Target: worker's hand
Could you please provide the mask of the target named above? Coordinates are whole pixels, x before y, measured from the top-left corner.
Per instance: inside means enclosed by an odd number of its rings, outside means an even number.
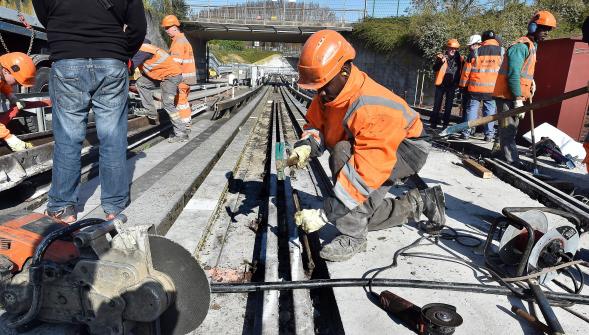
[[[8,145],[12,151],[17,152],[32,148],[34,146],[29,142],[25,142],[13,135],[9,135],[5,140]]]
[[[297,159],[296,167],[300,169],[304,168],[305,166],[308,162],[310,158],[311,150],[311,146],[309,145],[302,145],[293,149],[293,150],[290,156],[289,155],[289,160],[296,159]]]
[[[536,86],[535,80],[532,80],[531,86],[530,90],[531,88],[531,96],[532,98],[535,94],[536,90],[537,87]]]
[[[301,227],[306,233],[311,233],[316,231],[328,223],[325,213],[322,209],[304,209],[295,213],[295,221],[296,225]]]
[[[23,110],[25,108],[25,104],[24,103],[20,101],[16,101],[15,106],[16,104],[16,106],[19,110]]]
[[[517,99],[513,101],[514,109],[517,108],[523,107],[523,100],[519,99]],[[523,119],[525,117],[525,113],[526,112],[517,114],[517,116],[519,119]]]

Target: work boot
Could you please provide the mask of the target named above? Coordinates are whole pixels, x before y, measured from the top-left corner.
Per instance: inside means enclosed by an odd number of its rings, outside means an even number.
[[[51,211],[47,210],[45,211],[45,215],[49,216],[58,221],[64,223],[69,224],[73,223],[77,221],[77,216],[76,211],[74,206],[70,205],[71,206],[66,206],[66,207],[57,211]]]
[[[320,252],[320,257],[328,261],[334,262],[345,261],[353,257],[357,253],[366,251],[367,243],[366,238],[355,238],[345,235],[340,235],[335,238],[329,243],[323,246]]]
[[[440,186],[439,185],[423,190],[413,189],[408,192],[406,196],[413,207],[412,219],[418,222],[422,213],[427,217],[430,222],[440,227],[444,226],[446,221],[445,214],[445,199],[444,194]]]

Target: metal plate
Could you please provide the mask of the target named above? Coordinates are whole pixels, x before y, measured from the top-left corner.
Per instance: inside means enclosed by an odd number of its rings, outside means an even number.
[[[510,265],[516,265],[521,261],[522,254],[515,246],[519,236],[523,233],[525,233],[525,229],[520,230],[511,225],[509,225],[506,229],[501,239],[499,247],[499,256],[504,263]],[[538,210],[532,210],[522,213],[516,213],[517,216],[529,223],[534,230],[544,233],[548,230],[548,220],[545,214]]]
[[[160,318],[161,333],[168,335],[184,335],[196,329],[204,320],[208,312],[210,301],[210,288],[207,276],[195,258],[184,248],[178,244],[161,236],[150,235],[149,240],[152,260],[154,269],[164,273],[172,279],[176,289],[176,298],[174,304],[168,308]]]
[[[542,251],[548,244],[554,240],[558,240],[560,243],[565,253],[574,256],[578,249],[580,241],[579,235],[575,228],[571,226],[564,225],[549,230],[547,233],[540,238],[533,248],[528,261],[528,273],[538,268],[537,267],[539,257]],[[543,284],[550,281],[556,277],[557,273],[554,271],[543,275],[538,278],[538,283]]]

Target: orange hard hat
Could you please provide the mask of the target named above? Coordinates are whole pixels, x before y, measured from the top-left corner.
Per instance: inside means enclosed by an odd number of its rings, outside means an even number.
[[[11,74],[19,84],[25,87],[30,87],[34,85],[36,72],[36,68],[34,63],[32,59],[27,55],[23,53],[19,52],[12,52],[0,56],[0,66],[1,66],[11,73]]]
[[[457,39],[449,39],[447,42],[446,46],[449,48],[454,48],[458,49],[460,46],[460,45]]]
[[[164,29],[165,28],[173,26],[180,26],[180,22],[176,16],[174,15],[166,15],[162,20],[161,25]]]
[[[298,82],[299,86],[305,89],[318,89],[322,87],[335,77],[342,67],[346,62],[355,58],[356,54],[355,50],[352,46],[342,35],[335,31],[331,30],[320,30],[311,35],[304,45],[299,60],[298,68],[299,74],[299,78]]]
[[[549,27],[556,28],[557,24],[556,19],[553,14],[548,11],[542,10],[537,12],[536,12],[530,21],[535,23],[538,25],[548,26]]]

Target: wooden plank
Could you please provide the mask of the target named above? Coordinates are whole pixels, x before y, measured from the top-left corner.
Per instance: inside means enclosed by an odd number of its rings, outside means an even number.
[[[466,159],[462,159],[462,163],[471,171],[476,175],[484,179],[488,179],[492,177],[494,175],[491,171],[474,160],[469,158],[464,158]]]

